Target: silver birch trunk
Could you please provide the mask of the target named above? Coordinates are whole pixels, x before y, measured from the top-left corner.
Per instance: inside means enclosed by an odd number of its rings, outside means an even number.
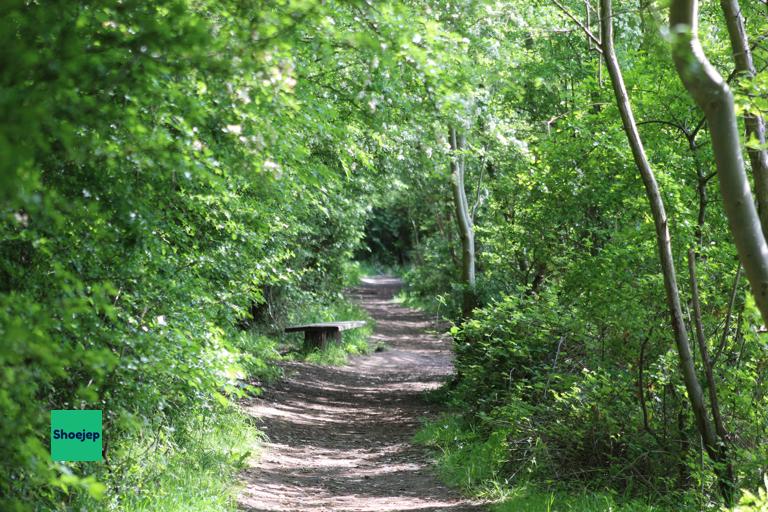
[[[752,78],[756,75],[756,72],[741,10],[738,0],[721,0],[720,4],[726,21],[732,52],[736,74]],[[752,170],[759,215],[764,237],[768,238],[768,150],[747,147],[747,151]],[[744,119],[747,140],[754,138],[759,144],[764,145],[766,141],[764,118],[759,115],[747,114]]]
[[[764,322],[768,323],[768,249],[759,216],[755,207],[742,156],[733,97],[725,80],[709,62],[698,39],[698,6],[696,0],[672,0],[670,12],[670,27],[674,38],[673,56],[678,73],[687,90],[704,113],[708,123],[724,207],[740,260],[743,266]]]
[[[462,248],[462,283],[465,288],[463,295],[462,313],[464,318],[469,317],[475,305],[475,286],[476,282],[475,269],[475,249],[473,224],[467,200],[464,180],[465,170],[465,163],[464,156],[460,153],[465,147],[465,138],[463,134],[457,134],[456,128],[451,128],[449,136],[451,151],[451,182],[453,194],[454,206]]]

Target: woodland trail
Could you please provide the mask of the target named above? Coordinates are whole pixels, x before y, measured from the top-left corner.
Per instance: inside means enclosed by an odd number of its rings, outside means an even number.
[[[465,512],[486,510],[483,505],[461,498],[458,493],[440,483],[430,465],[430,458],[424,448],[413,445],[411,441],[423,418],[433,416],[436,410],[422,399],[423,391],[438,387],[452,372],[450,340],[426,333],[431,321],[423,313],[395,304],[391,299],[401,284],[398,279],[382,276],[367,279],[350,293],[378,322],[371,343],[388,346],[384,351],[353,358],[344,367],[327,367],[303,363],[285,363],[285,378],[265,391],[264,395],[245,404],[246,411],[255,418],[269,438],[259,461],[242,473],[244,489],[239,498],[239,509],[252,512],[283,511],[442,511]]]

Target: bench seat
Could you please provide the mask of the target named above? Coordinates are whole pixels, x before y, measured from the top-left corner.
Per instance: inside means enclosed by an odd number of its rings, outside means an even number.
[[[304,345],[304,349],[308,351],[313,349],[326,347],[329,341],[340,341],[342,331],[358,328],[362,327],[366,325],[366,321],[342,321],[338,322],[327,322],[307,324],[285,327],[285,333],[296,332],[305,332]]]

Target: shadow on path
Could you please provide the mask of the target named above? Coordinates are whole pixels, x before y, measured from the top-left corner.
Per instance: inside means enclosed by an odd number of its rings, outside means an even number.
[[[423,448],[412,445],[411,440],[424,418],[434,415],[434,409],[422,400],[423,391],[437,387],[452,374],[450,340],[426,333],[431,320],[417,311],[399,306],[391,300],[400,286],[398,278],[380,277],[364,279],[363,285],[349,292],[378,322],[371,341],[387,345],[387,350],[366,356],[352,358],[346,366],[333,368],[303,363],[284,363],[285,378],[267,390],[262,398],[250,400],[243,405],[269,437],[260,460],[241,474],[245,488],[239,498],[240,510],[254,512],[295,511],[354,511],[358,512],[413,511],[427,512],[436,511],[468,512],[486,510],[481,504],[469,501],[439,482],[430,465],[430,457]]]

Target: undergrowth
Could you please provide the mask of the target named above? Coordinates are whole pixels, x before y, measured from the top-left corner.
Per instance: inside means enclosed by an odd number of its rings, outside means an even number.
[[[532,464],[526,467],[511,468],[507,462],[510,449],[507,433],[501,429],[485,435],[466,424],[459,413],[447,413],[434,421],[426,423],[416,435],[414,442],[431,448],[436,452],[438,474],[445,483],[459,489],[466,494],[493,502],[491,512],[672,512],[708,510],[727,511],[711,503],[701,502],[701,497],[688,493],[641,499],[625,496],[609,489],[588,489],[553,481],[536,480],[537,464],[546,464],[546,459],[535,445],[532,450]],[[755,493],[742,489],[738,507],[729,510],[735,512],[768,512],[768,476],[763,487]],[[440,401],[445,395],[445,389],[435,391],[427,398],[431,401]]]
[[[132,435],[123,437],[115,448],[111,465],[101,465],[99,479],[102,483],[95,493],[92,483],[90,492],[74,492],[67,510],[118,510],[124,512],[147,512],[161,510],[165,512],[187,512],[204,510],[208,512],[235,512],[238,487],[234,484],[238,472],[256,455],[263,435],[251,425],[246,415],[233,405],[205,404],[201,411],[179,424],[175,429],[165,428],[156,429],[141,428]],[[75,487],[85,488],[87,485],[79,485],[73,480]]]
[[[635,501],[629,502],[621,502],[609,494],[595,493],[572,494],[565,492],[554,491],[550,492],[524,487],[509,493],[502,502],[491,508],[492,512],[512,512],[527,511],[536,512],[540,511],[553,512],[669,512],[673,509],[666,509]]]
[[[257,455],[263,435],[252,423],[250,417],[233,404],[229,399],[260,394],[260,385],[269,384],[283,375],[278,360],[299,359],[318,364],[343,365],[349,356],[370,352],[367,339],[372,331],[372,321],[366,327],[345,332],[342,344],[330,344],[325,349],[309,353],[293,352],[286,356],[280,354],[285,345],[301,347],[301,336],[280,338],[250,330],[241,332],[231,340],[240,373],[237,386],[206,401],[201,398],[187,414],[170,421],[158,421],[148,418],[130,418],[119,434],[113,429],[113,437],[119,440],[110,450],[109,464],[104,463],[86,480],[73,475],[67,480],[70,499],[67,510],[118,510],[124,512],[147,512],[159,510],[166,512],[233,512],[237,510],[237,474]],[[371,319],[361,308],[340,297],[335,300],[309,302],[295,312],[311,322]]]
[[[127,512],[145,512],[160,510],[171,512],[199,510],[214,511],[233,511],[237,509],[236,499],[238,487],[233,484],[239,471],[247,466],[249,460],[258,453],[258,442],[263,438],[262,434],[249,424],[244,414],[233,407],[208,415],[199,415],[191,423],[186,434],[187,438],[180,448],[167,454],[157,454],[144,463],[142,481],[150,484],[120,494],[124,500],[122,509]]]
[[[589,492],[564,488],[555,484],[545,486],[531,482],[531,468],[509,469],[507,462],[509,447],[505,431],[497,431],[485,436],[466,425],[458,414],[446,414],[437,420],[426,424],[415,436],[415,442],[433,448],[437,454],[437,469],[442,480],[449,485],[460,489],[466,494],[496,502],[490,509],[494,512],[516,512],[520,511],[543,512],[664,512],[681,509],[664,508],[634,500],[626,500],[606,492]]]

